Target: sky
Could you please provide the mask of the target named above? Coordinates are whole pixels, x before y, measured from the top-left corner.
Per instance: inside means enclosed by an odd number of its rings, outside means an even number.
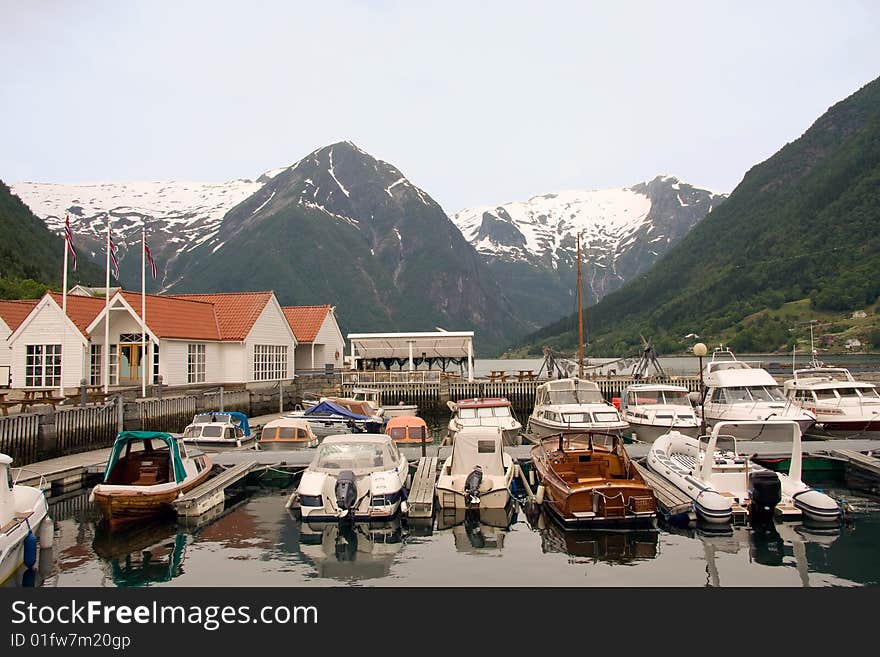
[[[800,1],[496,1],[195,1],[0,0],[0,72],[0,179],[9,183],[165,180],[216,181],[257,177],[264,171],[292,163],[323,145],[346,139],[395,166],[451,213],[465,207],[521,200],[546,192],[628,186],[664,174],[716,192],[731,192],[747,170],[798,137],[828,108],[880,75],[880,3],[874,0]]]

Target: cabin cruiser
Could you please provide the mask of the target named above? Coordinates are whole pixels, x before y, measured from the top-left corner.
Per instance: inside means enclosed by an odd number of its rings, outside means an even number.
[[[211,473],[212,465],[209,455],[199,450],[188,451],[184,440],[166,432],[136,431],[123,431],[117,435],[109,456],[102,481],[92,489],[89,499],[98,506],[103,517],[112,529],[119,524],[162,515],[174,511],[173,503],[178,497],[207,480]]]
[[[406,483],[409,472],[408,463],[388,434],[344,434],[326,437],[318,447],[315,456],[303,474],[297,489],[288,499],[287,507],[298,509],[304,521],[368,520],[393,518],[401,508],[405,511]]]
[[[632,439],[644,442],[652,442],[661,435],[673,428],[684,434],[696,437],[699,433],[699,426],[686,388],[682,386],[659,384],[633,384],[624,389],[620,401],[620,409],[622,417],[630,426]]]
[[[791,441],[791,436],[788,426],[768,421],[773,420],[795,421],[804,434],[815,424],[815,415],[802,409],[786,398],[776,381],[766,370],[744,361],[737,360],[729,349],[716,348],[712,358],[705,366],[703,376],[705,386],[702,402],[696,409],[697,415],[704,413],[705,424],[710,428],[720,422],[730,423],[727,430],[739,440],[779,441]]]
[[[823,367],[818,366],[794,370],[794,377],[783,384],[787,399],[806,411],[816,415],[816,426],[811,429],[811,434],[837,438],[880,437],[880,397],[874,384],[856,381],[846,368]]]
[[[182,434],[183,441],[186,445],[196,447],[208,452],[228,451],[253,448],[255,439],[251,432],[246,415],[238,412],[222,411],[209,411],[196,414],[191,422],[184,430]]]
[[[655,440],[650,449],[647,459],[647,467],[692,500],[698,518],[709,523],[728,523],[737,515],[748,515],[753,519],[772,518],[775,514],[786,520],[803,517],[818,522],[837,522],[841,516],[840,506],[833,498],[810,487],[801,480],[802,461],[801,430],[795,421],[774,420],[774,431],[780,434],[787,431],[792,447],[790,467],[788,474],[774,472],[754,463],[737,450],[737,438],[730,432],[744,424],[752,431],[761,429],[757,425],[772,422],[716,422],[710,436],[695,438],[673,430]]]
[[[440,509],[503,509],[510,500],[510,488],[514,473],[514,463],[512,457],[504,451],[504,430],[497,426],[475,426],[462,428],[456,435],[451,454],[443,463],[436,485],[436,496]]]
[[[385,424],[384,418],[380,416],[372,416],[353,411],[349,408],[326,399],[306,409],[290,413],[287,417],[302,418],[306,420],[318,438],[345,433],[381,432]]]
[[[311,399],[302,400],[303,406],[307,409],[323,401],[328,400],[338,405],[347,407],[353,412],[369,416],[377,416],[386,418],[418,415],[418,406],[414,404],[406,404],[402,401],[394,405],[383,406],[381,393],[379,389],[353,388],[350,397],[321,397],[317,400]]]
[[[262,427],[257,445],[260,450],[283,450],[316,447],[319,440],[306,419],[283,416],[268,422]]]
[[[465,429],[476,427],[496,427],[501,429],[505,446],[521,445],[521,433],[522,425],[513,414],[510,402],[505,398],[472,398],[446,402],[453,414],[448,424],[447,442],[454,441],[458,433]]]
[[[10,467],[13,460],[10,456],[0,453],[0,585],[9,580],[22,564],[30,568],[37,562],[37,537],[43,523],[51,523],[48,519],[48,505],[43,491],[39,488],[17,484],[12,479]]]
[[[526,435],[535,444],[545,437],[563,432],[583,432],[596,431],[617,434],[623,436],[629,425],[623,420],[615,407],[604,400],[598,386],[595,382],[574,378],[550,380],[538,386],[536,390],[535,406],[527,424]]]

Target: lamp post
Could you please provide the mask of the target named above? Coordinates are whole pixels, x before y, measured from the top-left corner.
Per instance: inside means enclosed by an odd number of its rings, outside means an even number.
[[[699,362],[701,413],[701,435],[704,435],[706,431],[706,427],[704,409],[704,403],[705,393],[703,379],[702,359],[707,353],[707,348],[705,344],[700,342],[693,346],[693,353],[698,357]]]

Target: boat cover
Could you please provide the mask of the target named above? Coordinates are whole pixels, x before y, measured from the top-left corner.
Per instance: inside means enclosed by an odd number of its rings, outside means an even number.
[[[123,431],[117,435],[106,466],[103,481],[107,482],[110,473],[128,444],[135,441],[155,440],[165,443],[168,447],[172,456],[173,468],[176,482],[181,483],[185,477],[184,467],[180,454],[177,441],[171,434],[163,432],[141,431]]]
[[[450,474],[454,475],[469,474],[476,465],[480,465],[485,476],[495,476],[504,474],[503,454],[503,441],[501,432],[497,427],[474,428],[458,432],[454,437],[452,460]]]
[[[206,412],[198,413],[194,416],[193,423],[216,422],[224,422],[227,418],[222,416],[227,416],[230,422],[243,430],[246,437],[251,435],[247,416],[241,412],[221,411],[210,411]]]
[[[308,409],[302,414],[305,416],[320,415],[340,415],[347,418],[357,420],[370,420],[370,417],[354,413],[345,407],[334,403],[328,400],[325,400]]]

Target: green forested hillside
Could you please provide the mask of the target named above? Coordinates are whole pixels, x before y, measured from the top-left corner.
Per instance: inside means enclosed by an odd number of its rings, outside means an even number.
[[[11,193],[7,185],[0,179],[0,298],[31,298],[39,296],[49,287],[60,289],[63,272],[63,239],[48,230],[43,222],[32,214],[20,199]],[[77,271],[70,270],[68,276],[69,285],[81,282],[88,283],[98,283],[102,278],[100,269],[78,254]]]
[[[785,346],[788,329],[779,319],[765,318],[759,322],[752,316],[794,300],[808,299],[812,311],[852,311],[873,304],[880,291],[880,78],[829,109],[801,138],[784,146],[776,155],[750,169],[725,203],[712,211],[684,240],[644,274],[587,311],[587,353],[602,355],[627,353],[640,344],[639,333],[652,337],[665,352],[688,346],[683,336],[696,333],[704,339],[725,334],[736,337],[737,331],[753,331],[750,349],[775,349]],[[544,344],[561,348],[574,348],[577,340],[575,317],[569,317],[527,337],[520,352],[538,353]]]

